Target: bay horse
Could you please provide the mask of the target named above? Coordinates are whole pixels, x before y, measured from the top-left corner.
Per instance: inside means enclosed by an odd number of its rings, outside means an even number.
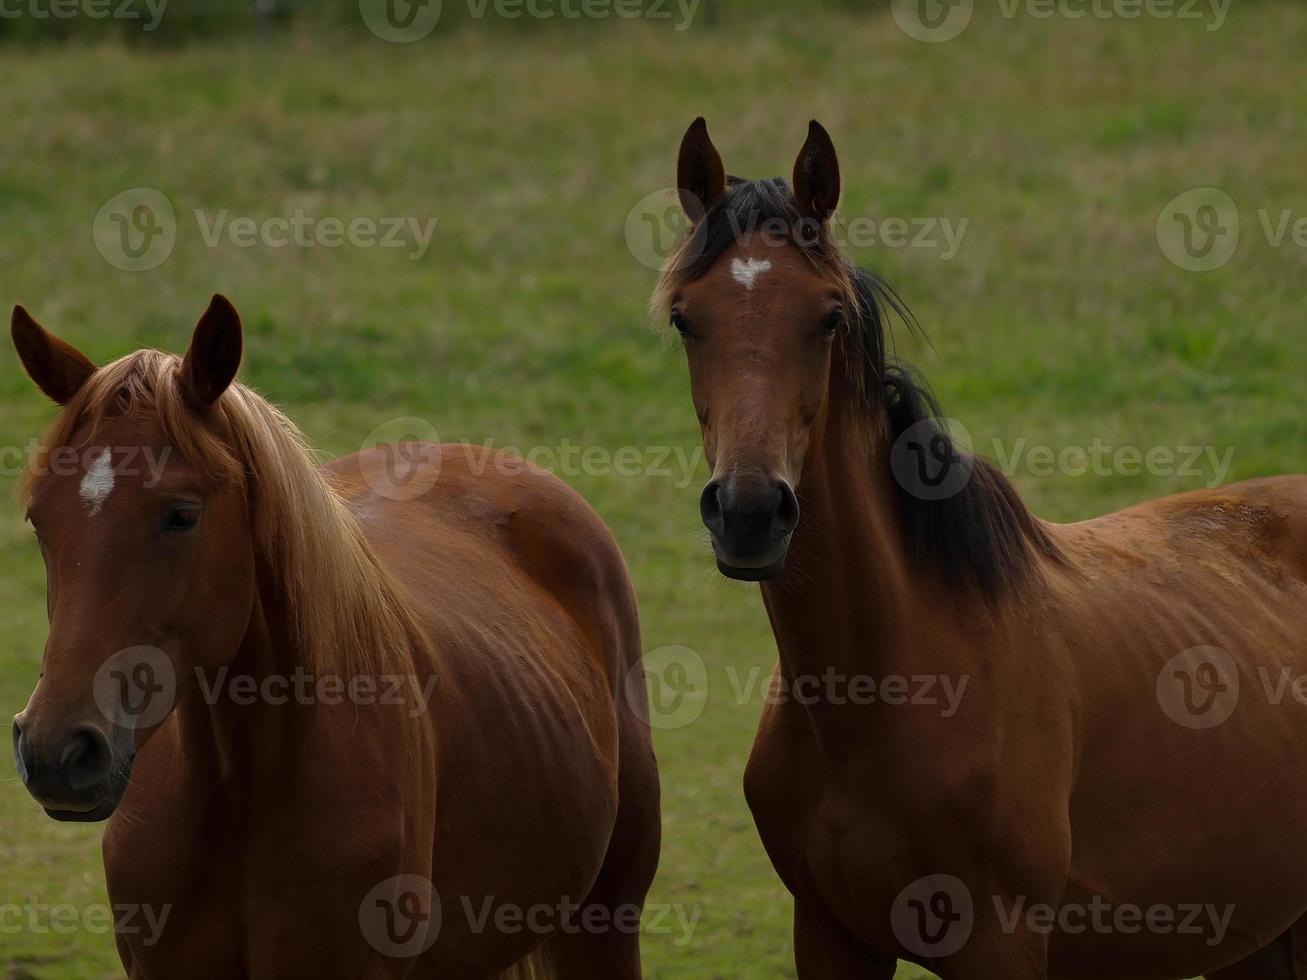
[[[832,138],[814,121],[789,180],[729,178],[701,118],[682,139],[676,184],[691,227],[667,262],[654,303],[684,340],[693,399],[712,472],[700,506],[722,574],[759,583],[780,656],[743,783],[765,850],[794,898],[794,951],[800,980],[889,980],[901,959],[925,966],[947,980],[1043,980],[1047,978],[1307,978],[1307,702],[1275,691],[1302,690],[1307,666],[1307,480],[1293,476],[1174,496],[1080,523],[1059,526],[1034,518],[999,469],[957,446],[921,380],[886,350],[890,317],[912,317],[890,286],[847,260],[832,221],[842,186]],[[955,704],[921,693],[932,686],[962,692]]]
[[[50,628],[39,683],[13,728],[19,776],[50,818],[107,822],[102,850],[114,910],[147,910],[164,923],[155,935],[116,922],[115,941],[131,978],[465,978],[546,976],[633,980],[641,975],[638,922],[659,851],[659,786],[648,726],[633,699],[643,692],[636,602],[623,558],[605,525],[581,498],[552,475],[513,457],[472,463],[452,446],[375,447],[316,468],[295,425],[236,377],[244,342],[238,312],[218,295],[197,324],[185,357],[144,349],[100,368],[17,308],[12,337],[26,372],[62,409],[29,468],[22,494],[46,564]]]

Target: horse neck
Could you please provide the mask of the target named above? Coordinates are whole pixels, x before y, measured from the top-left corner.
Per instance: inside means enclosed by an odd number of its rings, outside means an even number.
[[[309,741],[305,737],[315,723],[315,709],[296,704],[296,677],[307,677],[306,688],[312,695],[315,677],[291,616],[289,599],[263,560],[258,561],[255,596],[247,629],[231,661],[225,667],[206,672],[204,681],[214,697],[205,697],[203,690],[179,706],[177,714],[184,757],[197,777],[207,782],[218,776],[226,789],[236,794],[247,788],[264,773],[289,772],[285,767],[300,757]],[[249,677],[258,685],[252,703],[236,703],[231,696],[233,681]],[[274,689],[278,699],[285,695],[287,703],[269,703],[263,699],[263,684],[270,678],[286,679],[287,684]]]
[[[833,366],[827,407],[814,432],[798,490],[803,513],[791,545],[787,574],[761,587],[777,643],[783,677],[791,686],[801,679],[822,685],[828,677],[841,684],[854,677],[882,677],[895,671],[895,655],[903,646],[919,600],[900,522],[900,508],[888,458],[890,446],[881,426],[872,423],[839,366]],[[834,725],[849,715],[817,697],[809,710]]]

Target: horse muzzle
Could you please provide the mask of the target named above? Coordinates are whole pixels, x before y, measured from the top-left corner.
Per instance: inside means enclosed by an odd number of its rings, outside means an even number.
[[[790,542],[799,520],[799,505],[794,491],[784,479],[742,479],[729,477],[710,481],[702,492],[700,504],[702,520],[711,534],[718,570],[727,577],[744,581],[763,581],[777,577],[784,571]]]
[[[38,735],[21,713],[13,722],[13,745],[18,775],[29,792],[51,818],[66,822],[93,822],[107,819],[116,809],[130,776],[134,754],[130,741],[116,753],[108,735],[95,725],[83,724],[74,726],[53,737]]]

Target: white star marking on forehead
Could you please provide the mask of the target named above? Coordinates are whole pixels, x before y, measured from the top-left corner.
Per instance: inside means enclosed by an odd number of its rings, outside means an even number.
[[[112,451],[106,447],[96,457],[80,483],[79,492],[91,515],[97,514],[115,487],[115,477],[112,460]]]
[[[772,268],[771,260],[760,260],[751,258],[746,262],[736,258],[732,262],[731,271],[734,278],[748,290],[752,290],[758,277]]]

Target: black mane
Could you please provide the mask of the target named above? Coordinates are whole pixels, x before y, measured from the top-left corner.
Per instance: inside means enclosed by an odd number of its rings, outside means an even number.
[[[887,354],[885,341],[891,313],[913,331],[920,332],[918,323],[897,293],[874,273],[861,268],[852,270],[858,298],[857,361],[850,369],[863,372],[859,384],[870,411],[883,411],[892,454],[905,454],[910,446],[933,445],[938,458],[946,460],[945,467],[960,467],[965,481],[957,491],[939,499],[928,493],[914,492],[914,478],[896,480],[907,537],[919,563],[938,572],[952,586],[974,583],[988,598],[998,595],[1007,585],[1022,581],[1030,570],[1034,552],[1056,557],[1056,547],[1003,473],[989,461],[960,449],[940,421],[944,414],[925,381],[912,366]],[[892,464],[913,464],[901,457]],[[936,478],[949,478],[937,468]]]
[[[961,467],[966,479],[948,496],[914,492],[896,479],[906,541],[920,566],[935,571],[952,587],[974,586],[989,599],[1026,578],[1038,553],[1056,557],[1056,547],[1005,476],[991,462],[962,451],[939,422],[942,413],[928,387],[912,367],[889,354],[886,339],[894,316],[913,333],[922,334],[918,322],[900,296],[874,272],[851,265],[827,230],[803,218],[796,206],[788,182],[781,178],[750,181],[732,177],[727,194],[708,211],[670,260],[658,296],[666,301],[678,285],[703,277],[726,250],[746,235],[782,232],[786,241],[807,256],[821,272],[838,281],[849,295],[849,343],[845,344],[848,377],[871,420],[884,419],[892,455],[901,449],[901,438],[912,429],[908,441],[918,445],[926,441],[948,466]]]

